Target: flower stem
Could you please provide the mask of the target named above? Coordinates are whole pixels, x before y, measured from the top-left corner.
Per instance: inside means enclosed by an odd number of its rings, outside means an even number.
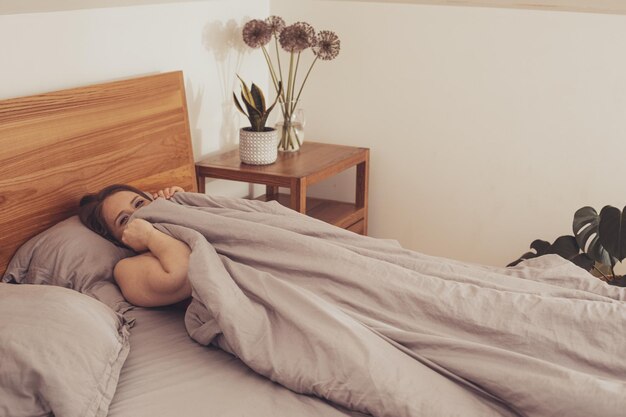
[[[291,97],[292,102],[293,101],[295,85],[296,83],[297,72],[298,70],[301,52],[298,52],[296,63],[295,67],[293,80],[292,85],[292,90],[290,95]],[[291,110],[290,108],[290,113],[294,113],[293,112],[295,108],[295,103],[294,101],[293,106],[291,102],[288,104],[292,105]]]
[[[266,46],[261,46],[262,50],[267,63],[274,86],[277,94],[279,93],[279,89],[278,82],[275,71],[272,64],[270,56],[265,47]],[[282,92],[279,96],[279,101],[284,114],[285,101]],[[282,75],[280,80],[282,83]]]
[[[304,87],[311,71],[318,58],[317,55],[316,57],[311,64],[303,81],[295,100],[293,103],[287,103],[287,105],[292,105],[291,113],[295,110],[295,106],[299,100]]]
[[[289,149],[290,146],[293,147],[291,136],[291,118],[292,114],[290,105],[292,97],[294,74],[294,53],[293,50],[290,54],[289,75],[288,81],[283,124],[284,142],[284,149]]]
[[[291,93],[292,95],[293,87],[292,89],[294,78],[294,53],[292,52],[291,51],[290,56],[289,75],[287,91],[287,102],[290,102],[292,98]]]
[[[281,83],[283,80],[282,70],[282,66],[280,61],[280,57],[278,45],[278,39],[276,35],[274,35],[275,44],[276,54],[279,72],[280,78]],[[284,94],[284,88],[283,90],[283,96]],[[284,95],[283,98],[284,100]]]
[[[291,102],[292,98],[291,94],[293,89],[292,87],[293,81],[294,54],[292,51],[290,55],[289,74],[286,97],[285,106],[284,118],[290,120],[291,115],[291,111],[289,103]]]

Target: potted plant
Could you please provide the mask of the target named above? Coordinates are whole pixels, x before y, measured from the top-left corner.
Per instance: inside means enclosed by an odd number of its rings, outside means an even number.
[[[240,103],[235,93],[233,92],[234,102],[238,110],[246,116],[250,123],[250,127],[240,128],[239,143],[240,158],[243,163],[254,165],[266,165],[275,162],[277,158],[277,146],[278,138],[276,129],[266,126],[267,119],[277,102],[278,96],[269,108],[267,108],[264,95],[261,89],[253,83],[249,89],[246,83],[238,76],[241,83],[241,98],[243,105]],[[282,91],[282,84],[278,89]]]
[[[514,266],[524,260],[547,254],[556,254],[589,271],[609,283],[618,286],[626,286],[626,276],[617,276],[614,269],[617,263],[626,259],[626,207],[621,211],[617,208],[610,206],[605,206],[599,214],[591,207],[585,206],[576,211],[573,221],[573,235],[559,236],[552,245],[549,242],[537,239],[531,243],[531,247],[536,252],[528,252],[507,266]]]

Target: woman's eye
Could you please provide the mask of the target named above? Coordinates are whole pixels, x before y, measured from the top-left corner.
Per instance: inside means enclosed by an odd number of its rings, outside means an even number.
[[[120,220],[120,225],[124,225],[128,222],[129,216],[123,216]]]
[[[138,200],[135,204],[135,208],[139,208],[139,207],[143,206],[144,202],[144,200]]]

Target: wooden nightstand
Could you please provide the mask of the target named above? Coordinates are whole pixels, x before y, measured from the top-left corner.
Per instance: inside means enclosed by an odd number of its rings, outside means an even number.
[[[368,208],[368,191],[369,149],[356,147],[310,142],[305,142],[298,153],[280,152],[277,160],[274,164],[262,166],[249,165],[240,163],[238,149],[213,156],[196,163],[199,192],[205,193],[205,178],[224,179],[266,185],[266,194],[258,198],[263,201],[276,200],[284,205],[302,213],[363,235],[367,234]],[[307,197],[307,187],[339,173],[356,165],[356,200],[354,204],[329,200]],[[279,193],[279,187],[290,188],[290,195]]]

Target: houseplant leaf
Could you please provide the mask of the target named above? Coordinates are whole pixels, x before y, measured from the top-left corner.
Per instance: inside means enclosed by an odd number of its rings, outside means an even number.
[[[555,254],[574,263],[583,269],[590,270],[593,268],[593,260],[585,254],[581,254],[578,244],[574,236],[568,235],[557,237],[553,244],[543,240],[538,239],[532,242],[530,246],[536,252],[528,252],[524,254],[517,260],[506,266],[514,266],[525,260],[549,254]]]
[[[573,221],[573,231],[577,242],[581,250],[589,255],[593,260],[606,265],[614,265],[617,261],[601,244],[599,238],[599,216],[593,207],[585,206],[576,211]]]
[[[598,230],[598,236],[600,244],[604,247],[611,256],[620,261],[626,259],[626,206],[623,213],[617,208],[608,205],[601,209]]]
[[[248,117],[248,115],[243,109],[237,98],[235,93],[233,91],[233,96],[235,104],[238,110],[247,117]]]
[[[256,109],[256,107],[254,103],[254,99],[249,89],[246,84],[243,80],[238,74],[237,76],[241,83],[241,95],[242,99],[247,105],[247,107],[251,106]]]
[[[253,83],[251,87],[251,95],[254,101],[254,107],[260,111],[258,112],[264,113],[266,110],[265,98],[260,88]]]
[[[546,252],[548,254],[556,254],[568,260],[578,266],[588,271],[592,270],[594,266],[594,261],[590,256],[585,253],[580,253],[580,248],[575,237],[570,235],[567,235],[558,237]]]
[[[548,249],[546,253],[549,254],[556,254],[564,258],[569,260],[573,258],[579,254],[580,249],[574,236],[568,235],[558,237],[552,245]]]
[[[242,90],[241,98],[245,106],[248,111],[249,117],[259,117],[262,113],[255,107],[253,103],[248,100]]]
[[[579,253],[579,254],[568,260],[583,269],[591,272],[594,268],[595,261],[588,255],[585,253]]]
[[[525,260],[534,258],[545,254],[550,246],[549,242],[543,240],[537,239],[531,243],[530,247],[536,251],[531,253],[531,251],[524,253],[521,257],[507,265],[507,267],[512,267],[517,265]]]

